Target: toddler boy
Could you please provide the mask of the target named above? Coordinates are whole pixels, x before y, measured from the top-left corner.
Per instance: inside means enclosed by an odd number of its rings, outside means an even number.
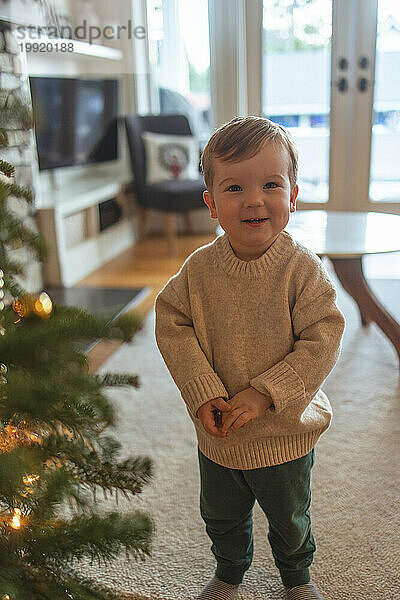
[[[289,600],[313,600],[323,598],[308,573],[316,546],[311,530],[310,513],[311,494],[310,481],[316,442],[331,423],[332,411],[328,398],[320,387],[337,361],[345,321],[336,304],[336,291],[320,258],[285,232],[290,213],[295,211],[297,194],[297,152],[292,138],[284,128],[262,117],[244,117],[231,120],[212,134],[202,154],[202,167],[207,188],[203,195],[212,218],[217,219],[225,233],[191,254],[176,275],[169,280],[156,298],[156,336],[158,347],[173,378],[180,391],[196,430],[201,481],[200,510],[217,564],[215,575],[198,596],[198,600],[232,600],[253,558],[252,511],[257,499],[269,523],[268,540]]]

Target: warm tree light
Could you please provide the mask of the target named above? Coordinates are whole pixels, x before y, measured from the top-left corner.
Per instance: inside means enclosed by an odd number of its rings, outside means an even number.
[[[21,526],[21,522],[20,518],[21,514],[21,510],[17,508],[15,508],[14,511],[14,515],[10,524],[12,528],[17,529],[19,529]]]
[[[23,479],[24,483],[28,485],[28,484],[32,484],[32,483],[40,478],[40,476],[38,475],[26,475]]]
[[[26,428],[26,423],[22,422],[17,428],[12,423],[8,423],[7,426],[0,430],[0,453],[11,452],[17,447],[29,446],[33,443],[41,444],[42,440],[38,433],[28,431]]]
[[[12,306],[13,310],[22,318],[28,316],[33,313],[43,319],[49,318],[52,312],[53,306],[51,299],[44,291],[37,297],[31,294],[26,295],[13,301]]]
[[[51,300],[49,296],[43,291],[39,296],[39,298],[35,301],[34,306],[34,312],[42,318],[48,318],[52,311],[53,305]]]

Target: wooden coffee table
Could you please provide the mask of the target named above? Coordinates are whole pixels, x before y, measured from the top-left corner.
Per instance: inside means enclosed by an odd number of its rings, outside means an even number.
[[[400,325],[388,312],[373,294],[364,277],[362,260],[364,255],[400,251],[400,216],[385,213],[365,212],[329,212],[321,210],[300,210],[292,214],[286,229],[297,240],[320,256],[328,256],[343,287],[358,304],[362,326],[374,321],[392,343],[397,353],[400,363]]]

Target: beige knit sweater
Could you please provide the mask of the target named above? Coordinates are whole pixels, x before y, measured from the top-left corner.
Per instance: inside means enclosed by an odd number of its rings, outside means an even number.
[[[319,257],[296,241],[286,231],[282,231],[274,242],[260,258],[246,262],[235,256],[226,233],[189,255],[178,273],[171,278],[156,298],[156,341],[166,364],[182,396],[195,427],[200,450],[214,462],[232,468],[249,469],[275,465],[301,457],[311,451],[320,436],[331,424],[332,410],[328,398],[320,387],[336,363],[344,327],[344,319],[335,302],[336,292],[327,272]],[[274,404],[263,416],[253,420],[222,439],[206,433],[196,412],[202,404],[216,397],[228,398],[251,386],[262,393],[270,393]]]

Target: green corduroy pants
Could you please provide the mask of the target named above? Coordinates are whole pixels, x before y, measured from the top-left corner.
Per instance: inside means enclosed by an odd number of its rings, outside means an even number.
[[[222,581],[233,584],[241,583],[245,573],[252,563],[254,546],[253,535],[253,509],[256,499],[265,514],[269,525],[268,538],[276,565],[279,570],[283,585],[289,588],[309,582],[310,578],[309,570],[316,547],[311,530],[310,506],[311,500],[311,471],[315,458],[315,449],[301,458],[279,465],[248,470],[231,469],[217,464],[206,457],[198,448],[201,483],[200,498],[200,513],[206,525],[206,531],[212,542],[211,550],[217,561],[215,575]]]

